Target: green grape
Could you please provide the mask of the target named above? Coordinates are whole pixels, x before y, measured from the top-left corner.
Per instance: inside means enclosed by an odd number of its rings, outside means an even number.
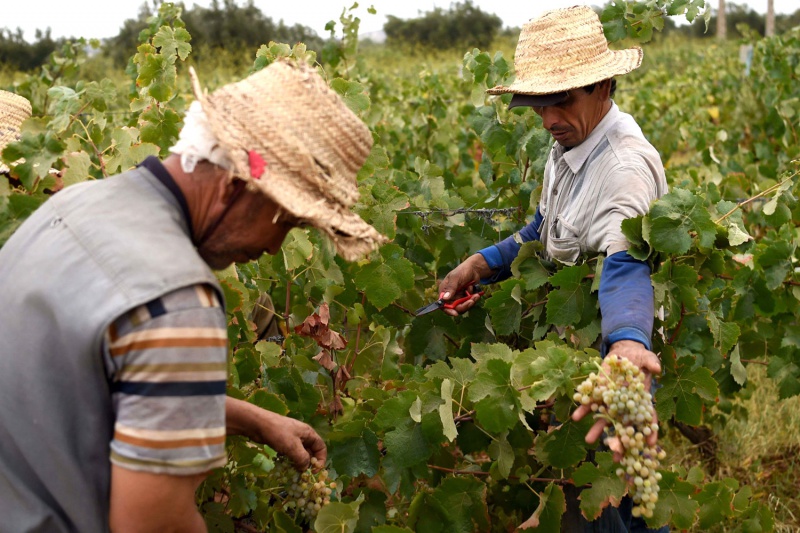
[[[281,507],[288,514],[309,524],[313,522],[322,507],[328,504],[337,486],[335,481],[329,479],[329,473],[325,468],[315,472],[311,469],[299,473],[289,462],[280,458],[275,461],[275,468],[269,473],[274,485],[279,488],[277,506]],[[311,459],[313,469],[321,466],[315,458]]]
[[[596,418],[603,418],[610,423],[604,443],[609,446],[614,438],[622,445],[623,455],[616,473],[626,483],[634,504],[632,514],[636,517],[652,517],[658,497],[659,487],[658,482],[662,476],[657,470],[666,455],[663,449],[657,446],[652,447],[646,444],[647,437],[658,431],[651,394],[645,387],[645,376],[639,368],[627,359],[611,354],[604,359],[608,370],[601,369],[599,374],[592,373],[577,388],[573,398],[578,403],[589,406]]]

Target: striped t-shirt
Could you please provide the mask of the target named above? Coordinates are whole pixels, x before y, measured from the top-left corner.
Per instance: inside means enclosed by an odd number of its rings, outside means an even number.
[[[180,289],[132,310],[119,318],[109,327],[103,352],[111,388],[115,419],[114,435],[111,444],[111,463],[130,469],[158,474],[187,475],[202,473],[225,464],[225,396],[227,373],[227,335],[225,314],[213,289],[204,284]]]

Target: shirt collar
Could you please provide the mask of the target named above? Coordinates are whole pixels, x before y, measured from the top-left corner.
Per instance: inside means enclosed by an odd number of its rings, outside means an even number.
[[[590,155],[605,136],[606,133],[617,120],[620,114],[618,107],[612,100],[612,106],[606,114],[582,143],[564,152],[563,158],[573,173],[577,174]]]
[[[193,235],[192,221],[186,199],[180,188],[174,180],[167,169],[157,157],[153,156],[149,156],[137,166],[142,167],[149,171],[172,193],[179,205],[182,212],[188,228],[189,235]]]

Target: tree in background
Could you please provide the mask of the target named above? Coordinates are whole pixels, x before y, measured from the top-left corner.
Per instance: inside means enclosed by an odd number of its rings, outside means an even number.
[[[436,49],[470,48],[474,47],[488,48],[503,24],[498,16],[484,12],[467,0],[466,2],[452,4],[448,10],[437,8],[418,18],[404,20],[390,15],[384,29],[389,43],[428,47]]]
[[[65,42],[65,39],[53,40],[49,27],[46,31],[36,30],[35,41],[31,44],[25,41],[22,30],[18,28],[15,33],[8,29],[0,29],[0,65],[7,66],[13,70],[24,71],[30,71],[44,64],[48,56],[58,47]]]

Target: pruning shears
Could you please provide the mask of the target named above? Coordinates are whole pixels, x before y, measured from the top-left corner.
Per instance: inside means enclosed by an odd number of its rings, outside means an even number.
[[[468,300],[474,295],[482,296],[485,292],[480,290],[480,286],[476,284],[471,287],[464,288],[466,294],[464,297],[456,299],[452,301],[445,301],[443,298],[443,292],[438,300],[420,308],[415,312],[415,316],[419,316],[441,309],[454,309],[455,307]]]

